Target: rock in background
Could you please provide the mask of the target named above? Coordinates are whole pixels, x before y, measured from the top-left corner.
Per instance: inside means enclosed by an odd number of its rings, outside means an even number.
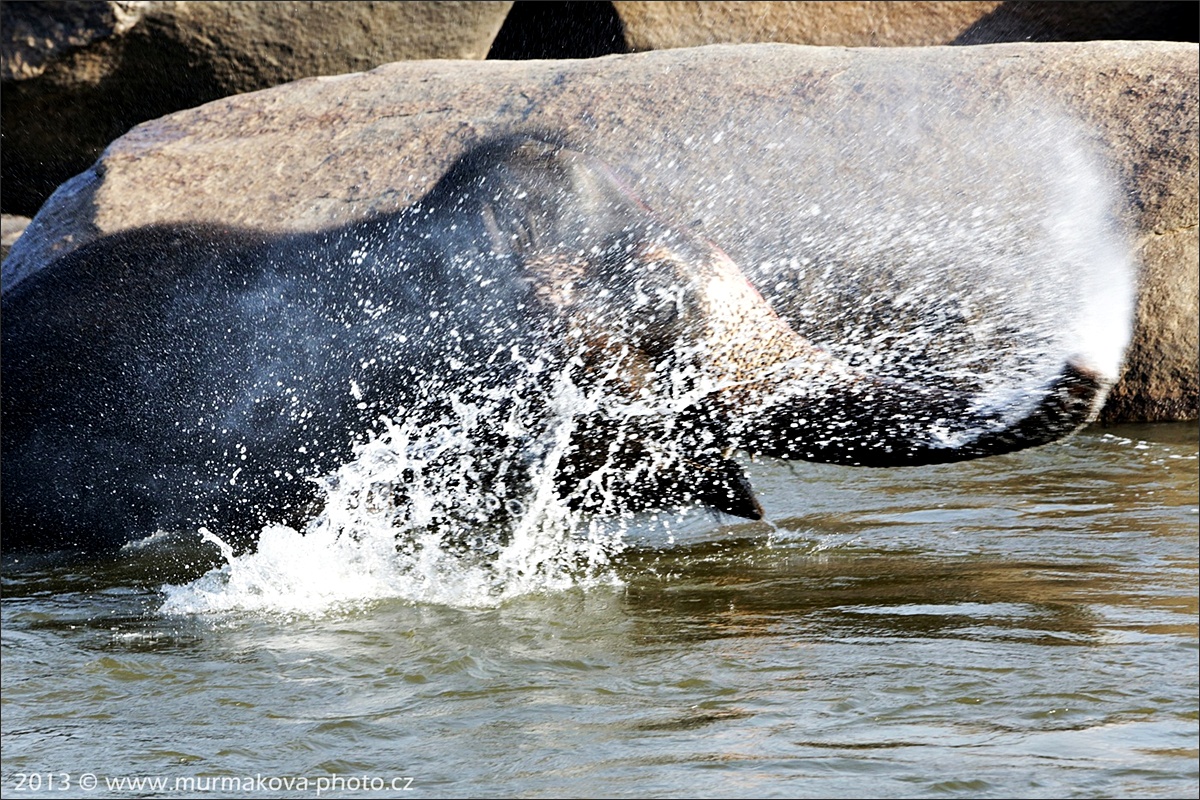
[[[870,341],[885,331],[861,297],[902,295],[902,288],[933,276],[940,291],[1009,278],[979,272],[994,264],[1029,282],[1021,291],[1037,301],[1046,250],[1021,250],[1027,240],[1080,240],[1056,187],[1071,184],[1071,152],[1095,151],[1107,167],[1118,216],[1130,233],[1142,271],[1137,327],[1126,377],[1114,392],[1105,417],[1112,421],[1188,419],[1197,416],[1197,61],[1195,44],[1113,42],[949,48],[842,49],[777,45],[705,47],[578,61],[504,63],[416,62],[391,64],[364,74],[312,79],[216,102],[146,123],[112,144],[94,167],[63,186],[37,216],[4,265],[8,285],[66,250],[105,233],[154,222],[212,221],[266,230],[313,230],[404,207],[423,194],[459,154],[483,137],[514,132],[553,134],[604,159],[658,211],[720,244],[753,276],[766,296],[801,332],[819,341]],[[812,318],[809,298],[823,295],[841,303],[831,318]],[[973,206],[984,215],[979,238],[964,234]],[[951,312],[986,316],[986,300]],[[885,342],[874,353],[886,372],[891,347]],[[1095,192],[1084,182],[1073,188],[1086,203]],[[1043,219],[1026,211],[1045,207],[1055,212]],[[1022,337],[1026,331],[999,331],[996,336]]]
[[[1110,39],[1196,40],[1197,4],[1177,2],[990,2],[3,2],[0,74],[4,148],[0,154],[4,213],[32,216],[59,183],[87,168],[110,141],[142,121],[223,97],[307,77],[367,70],[387,62],[418,59],[484,59],[581,58],[624,52],[725,43],[779,42],[835,46],[901,46]]]
[[[985,44],[1015,41],[1076,41],[1120,39],[1178,41],[1196,41],[1197,10],[1194,3],[1166,2],[971,2],[874,2],[870,0],[835,0],[824,2],[645,2],[613,2],[624,28],[626,45],[633,51],[698,46],[719,43],[758,43],[771,42],[850,47]]]
[[[387,62],[411,59],[484,59],[512,4],[508,2],[5,2],[0,7],[4,40],[0,71],[3,134],[2,167],[4,213],[32,216],[57,185],[88,167],[109,142],[140,122],[222,97],[273,86],[305,77],[366,70]]]
[[[6,259],[11,248],[24,231],[31,220],[27,217],[4,214],[0,216],[0,260]]]

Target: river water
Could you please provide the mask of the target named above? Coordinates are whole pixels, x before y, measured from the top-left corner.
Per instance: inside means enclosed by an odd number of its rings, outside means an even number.
[[[768,461],[748,464],[770,521],[747,524],[696,512],[670,522],[641,520],[602,573],[480,605],[379,596],[298,610],[203,610],[179,599],[197,596],[195,579],[221,559],[209,542],[163,553],[150,547],[104,563],[66,564],[6,557],[3,573],[3,784],[5,796],[595,796],[1195,797],[1198,786],[1197,539],[1197,427],[1187,424],[1093,429],[1063,444],[963,464],[881,471]]]

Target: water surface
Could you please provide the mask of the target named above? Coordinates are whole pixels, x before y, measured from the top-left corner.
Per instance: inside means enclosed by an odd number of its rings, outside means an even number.
[[[169,557],[150,547],[104,563],[64,564],[7,558],[4,565],[2,742],[4,796],[56,794],[67,779],[89,796],[387,796],[1105,796],[1180,797],[1197,793],[1197,428],[1192,424],[1093,429],[1064,444],[963,464],[881,471],[768,461],[748,464],[770,521],[744,524],[697,511],[670,523],[641,520],[609,571],[573,587],[538,590],[481,609],[384,597],[303,613],[163,613],[164,585],[182,586],[221,560],[208,543]]]

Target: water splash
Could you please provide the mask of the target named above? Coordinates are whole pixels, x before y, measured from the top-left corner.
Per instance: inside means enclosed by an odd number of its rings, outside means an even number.
[[[553,382],[548,414],[538,412],[536,394],[526,385],[526,400],[513,403],[513,390],[458,395],[442,418],[424,422],[401,413],[384,421],[380,433],[356,447],[354,459],[320,481],[325,501],[322,512],[301,531],[280,524],[264,527],[255,552],[237,555],[230,546],[206,529],[200,535],[221,549],[227,564],[184,586],[166,586],[162,613],[182,614],[236,611],[323,614],[391,598],[464,607],[486,607],[526,594],[615,581],[610,559],[622,549],[622,517],[607,519],[575,510],[560,494],[555,478],[585,400],[565,374]],[[491,430],[502,419],[501,430]]]
[[[735,446],[786,457],[881,465],[955,460],[1041,444],[1071,432],[1093,412],[1116,373],[1128,336],[1132,295],[1128,251],[1113,225],[1102,170],[1064,135],[1065,145],[1030,166],[1020,148],[1005,163],[1003,180],[980,183],[966,157],[950,172],[909,175],[915,195],[863,195],[843,186],[810,207],[805,224],[834,235],[799,237],[809,254],[775,271],[769,297],[791,290],[790,303],[773,310],[731,261],[705,241],[663,227],[594,164],[546,146],[520,146],[558,166],[468,156],[486,167],[488,191],[474,193],[480,231],[447,243],[445,263],[466,283],[509,270],[484,305],[474,293],[430,312],[417,353],[444,356],[454,375],[435,375],[336,471],[320,479],[325,508],[304,530],[268,525],[254,554],[237,555],[213,534],[228,563],[185,587],[167,587],[166,613],[250,610],[313,613],[387,598],[482,607],[522,594],[615,579],[609,564],[620,549],[639,494],[669,508],[699,501],[753,518],[757,503],[728,452]],[[860,228],[821,211],[841,190],[849,208],[875,198],[879,207]],[[457,326],[482,316],[486,342],[467,348]],[[490,347],[511,353],[515,369],[480,367]],[[459,194],[448,200],[433,192],[430,208],[465,208]],[[1029,170],[1062,172],[1029,189]],[[531,327],[527,308],[541,308],[547,319]],[[517,354],[524,346],[539,354],[528,361]],[[981,190],[964,197],[958,184]]]
[[[786,137],[777,153],[781,161],[801,164],[808,175],[792,203],[799,213],[760,238],[770,245],[786,236],[770,253],[747,255],[746,266],[772,304],[799,332],[849,363],[876,373],[976,392],[982,405],[1003,406],[1015,394],[1036,392],[1067,362],[1115,381],[1130,337],[1135,287],[1134,258],[1119,213],[1118,184],[1099,154],[1091,131],[1047,100],[1041,107],[965,105],[957,94],[919,96],[881,91],[878,105],[852,106],[838,122],[836,139],[806,129],[804,137]]]

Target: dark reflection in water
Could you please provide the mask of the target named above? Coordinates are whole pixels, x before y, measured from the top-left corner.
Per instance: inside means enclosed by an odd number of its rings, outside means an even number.
[[[1038,644],[1087,644],[1095,635],[1095,617],[1080,600],[1099,586],[1110,592],[1123,580],[1118,575],[1098,573],[1088,566],[1025,561],[1009,562],[986,560],[940,563],[931,558],[866,557],[849,559],[794,554],[771,564],[733,563],[728,547],[716,545],[688,550],[700,567],[689,569],[687,578],[656,584],[632,579],[625,597],[640,615],[681,624],[679,639],[763,635],[784,624],[798,638],[820,640],[866,637],[900,637],[981,638],[980,622],[987,623],[987,638],[1009,636],[1029,642],[1030,628],[1038,630]],[[654,638],[671,635],[656,625]]]
[[[7,797],[20,773],[85,770],[104,776],[407,775],[430,796],[1195,796],[1197,773],[1197,430],[1193,424],[1093,431],[1064,445],[969,464],[879,472],[773,462],[750,464],[770,521],[727,525],[700,513],[665,528],[648,523],[615,565],[616,582],[528,595],[485,610],[384,600],[318,617],[295,615],[164,616],[158,613],[161,583],[189,580],[213,563],[213,553],[181,541],[91,566],[5,562],[3,581],[3,781]],[[93,796],[129,796],[101,787]]]

